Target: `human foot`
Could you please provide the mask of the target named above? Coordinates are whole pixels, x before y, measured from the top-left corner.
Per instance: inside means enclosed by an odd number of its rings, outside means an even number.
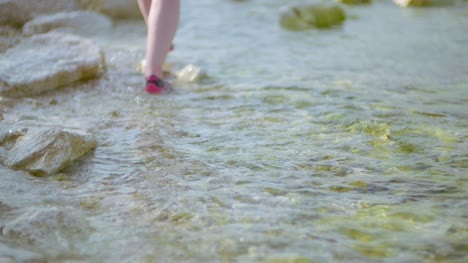
[[[151,75],[151,76],[147,78],[146,88],[145,89],[147,93],[152,94],[158,94],[163,92],[166,88],[166,86],[163,80],[154,75]]]

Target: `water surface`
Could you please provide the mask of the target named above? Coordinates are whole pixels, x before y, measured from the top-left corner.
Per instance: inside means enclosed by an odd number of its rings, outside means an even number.
[[[98,138],[100,145],[92,155],[64,173],[60,180],[49,179],[44,183],[64,190],[48,201],[58,206],[75,206],[83,210],[97,231],[69,257],[95,262],[462,262],[467,260],[467,229],[468,94],[467,17],[468,7],[465,3],[444,7],[417,9],[400,9],[388,1],[378,1],[368,6],[344,7],[349,19],[341,26],[332,29],[288,32],[278,26],[278,10],[291,1],[183,1],[182,20],[175,42],[176,49],[168,59],[175,71],[192,62],[204,69],[208,77],[198,84],[177,84],[171,94],[154,97],[143,93],[142,76],[135,70],[144,53],[145,29],[142,21],[118,21],[112,32],[93,37],[106,51],[108,71],[101,79],[85,83],[16,104],[10,119],[32,110],[40,118],[90,129]],[[53,97],[59,105],[43,106]]]

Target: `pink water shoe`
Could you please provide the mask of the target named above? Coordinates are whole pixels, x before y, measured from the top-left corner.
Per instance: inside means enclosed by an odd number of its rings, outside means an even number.
[[[163,80],[154,75],[151,75],[151,76],[147,78],[146,88],[145,89],[147,93],[152,94],[157,94],[162,93],[165,89],[165,84]]]

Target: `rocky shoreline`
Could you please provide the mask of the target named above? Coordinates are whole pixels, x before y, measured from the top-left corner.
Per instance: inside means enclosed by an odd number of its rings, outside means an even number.
[[[0,55],[0,95],[9,98],[19,98],[33,96],[81,81],[97,78],[106,70],[104,52],[92,41],[82,36],[86,31],[109,30],[112,24],[111,19],[105,15],[92,11],[78,10],[83,8],[105,6],[96,1],[92,6],[90,1],[1,1],[0,6],[2,13],[2,32],[6,32],[7,37],[2,38],[2,46],[7,48]],[[2,149],[2,156],[1,161],[5,166],[18,170],[24,170],[36,175],[50,175],[59,172],[97,146],[95,138],[88,136],[86,131],[73,132],[67,131],[67,127],[53,126],[37,123],[32,124],[34,128],[17,121],[14,123],[2,122],[0,145]]]
[[[88,239],[93,230],[80,205],[75,206],[77,201],[69,199],[65,201],[67,193],[61,190],[60,181],[66,180],[66,176],[60,173],[74,163],[87,156],[98,146],[98,139],[88,125],[72,125],[47,119],[38,118],[33,114],[16,116],[11,114],[12,109],[26,101],[37,101],[43,109],[44,103],[32,97],[61,88],[99,78],[107,71],[104,53],[96,43],[84,36],[94,34],[100,30],[109,30],[112,26],[112,18],[134,18],[139,16],[136,1],[40,1],[17,0],[19,1],[0,1],[0,173],[2,177],[0,207],[0,262],[43,262],[76,260],[78,243]],[[55,182],[44,182],[34,176],[47,176],[56,178]],[[45,106],[53,107],[59,103],[56,99],[52,97]],[[63,203],[54,205],[47,202],[58,196]]]

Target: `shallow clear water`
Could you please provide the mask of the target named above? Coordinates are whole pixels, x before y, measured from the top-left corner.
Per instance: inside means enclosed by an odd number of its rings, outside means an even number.
[[[467,5],[419,9],[400,9],[387,0],[364,6],[345,7],[349,19],[342,26],[329,30],[287,32],[278,26],[278,10],[291,1],[249,1],[242,3],[231,1],[183,1],[182,20],[175,43],[176,49],[168,59],[175,69],[192,62],[204,69],[209,77],[197,84],[176,85],[173,93],[151,98],[142,92],[142,78],[135,68],[144,54],[145,28],[141,21],[123,21],[116,23],[114,31],[94,38],[106,52],[108,72],[100,79],[17,103],[8,118],[13,119],[27,112],[50,121],[90,129],[98,138],[100,145],[93,154],[57,178],[51,178],[41,183],[63,190],[44,201],[58,205],[80,207],[97,231],[69,257],[99,262],[462,262],[467,260],[468,230],[467,172],[468,164],[468,104]],[[52,97],[59,102],[54,107],[46,104]]]

